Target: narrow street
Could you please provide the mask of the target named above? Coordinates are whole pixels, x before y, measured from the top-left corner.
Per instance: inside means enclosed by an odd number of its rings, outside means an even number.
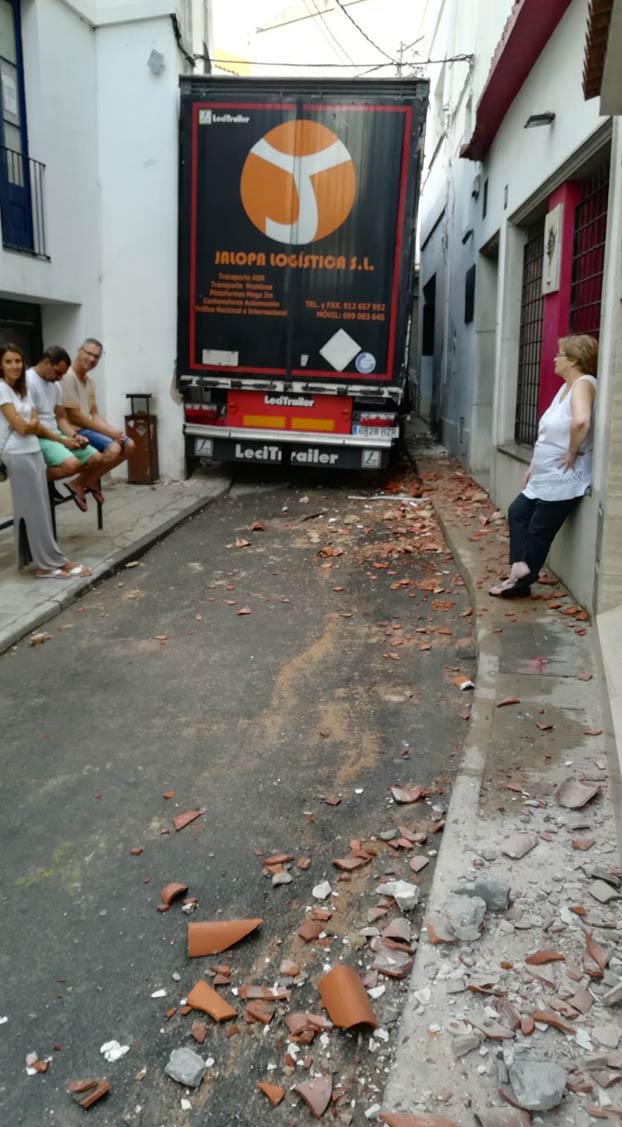
[[[364,1125],[366,1108],[381,1100],[408,980],[407,950],[416,940],[468,719],[468,697],[454,682],[475,675],[475,656],[468,595],[413,471],[404,466],[375,478],[340,475],[317,481],[240,471],[229,493],[47,625],[43,645],[23,643],[0,659],[3,789],[2,1087],[2,1122],[13,1127],[74,1127],[85,1115],[65,1091],[68,1080],[106,1076],[111,1093],[88,1113],[98,1127],[188,1127],[313,1122],[311,1114],[291,1088],[307,1079],[309,1067],[332,1073],[336,1123]],[[317,989],[318,978],[341,960],[357,970],[371,991],[380,1033],[336,1030],[293,1048],[286,1015],[302,1011],[325,1015]],[[398,957],[399,978],[372,968],[383,960],[375,935],[403,913],[376,889],[382,881],[400,879],[419,885],[422,897]],[[188,922],[251,918],[264,921],[247,939],[218,956],[190,959],[185,951]],[[237,1013],[232,1022],[217,1023],[197,1011],[181,1014],[182,1001],[199,979],[214,982]],[[192,1047],[211,1062],[201,1087],[189,1092],[164,1074],[170,1052]],[[244,985],[283,986],[288,993],[254,1020],[238,990]],[[199,902],[187,915],[178,897],[167,912],[158,912],[159,890],[174,880]],[[280,1085],[287,1091],[278,1113],[255,1087],[258,1080]],[[415,803],[397,804],[389,788],[414,786],[432,792]],[[319,909],[324,932],[306,944],[297,929]],[[46,1072],[27,1076],[23,1062],[30,1052],[49,1064]],[[99,1051],[110,1040],[130,1049],[112,1064]],[[349,874],[332,863],[358,852],[366,862]],[[173,817],[199,807],[206,811],[177,833]],[[195,1042],[190,1027],[205,1019],[205,1043]],[[327,879],[332,891],[321,902],[311,891]],[[298,975],[280,971],[282,959],[297,963]],[[280,854],[286,858],[266,869],[265,859]]]

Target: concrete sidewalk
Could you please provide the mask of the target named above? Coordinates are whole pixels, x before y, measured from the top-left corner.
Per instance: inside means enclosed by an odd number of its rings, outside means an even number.
[[[230,478],[214,470],[196,474],[187,481],[161,481],[152,486],[136,486],[112,479],[105,484],[104,529],[97,531],[96,505],[91,501],[86,515],[70,503],[56,509],[58,539],[62,550],[70,557],[93,569],[93,577],[68,581],[36,580],[32,567],[19,574],[16,569],[12,528],[0,533],[0,653],[58,613],[61,608],[71,603],[95,582],[129,560],[138,557],[152,544],[166,535],[182,521],[225,492],[229,488]],[[7,486],[3,486],[0,507],[5,516],[10,510],[10,497]]]
[[[472,595],[479,658],[476,693],[463,692],[466,718],[472,700],[463,760],[452,794],[444,836],[420,938],[394,1062],[385,1094],[384,1109],[433,1113],[460,1127],[526,1127],[528,1123],[587,1125],[603,1119],[622,1124],[622,1099],[615,1082],[622,1080],[622,1012],[602,1000],[622,979],[622,917],[614,805],[619,811],[620,785],[605,686],[588,617],[555,579],[534,587],[532,599],[494,600],[486,593],[492,578],[507,572],[507,526],[484,491],[453,461],[419,437],[412,448],[417,468]],[[482,937],[466,942],[455,939],[455,901],[448,906],[446,897],[469,881],[504,882],[511,889],[508,909],[485,912]],[[580,803],[594,789],[581,808],[568,806],[559,786],[577,779]],[[552,950],[527,964],[527,956]],[[521,1093],[519,1070],[528,1078]],[[457,903],[476,904],[460,896]]]

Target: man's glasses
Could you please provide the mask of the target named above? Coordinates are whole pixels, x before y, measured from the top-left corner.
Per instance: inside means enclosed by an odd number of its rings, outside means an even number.
[[[101,354],[96,354],[84,348],[80,350],[88,357],[93,361],[96,362],[100,359]]]

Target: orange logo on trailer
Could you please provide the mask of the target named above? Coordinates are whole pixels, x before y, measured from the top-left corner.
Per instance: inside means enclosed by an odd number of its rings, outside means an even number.
[[[249,220],[265,235],[278,242],[288,244],[306,244],[314,242],[332,233],[343,224],[352,209],[356,188],[356,177],[353,161],[347,148],[334,132],[315,121],[297,120],[284,123],[270,130],[252,148],[243,167],[240,185],[242,203]]]

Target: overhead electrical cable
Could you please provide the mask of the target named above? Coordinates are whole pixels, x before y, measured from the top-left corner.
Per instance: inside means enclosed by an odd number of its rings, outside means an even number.
[[[311,69],[315,68],[336,69],[368,68],[370,71],[398,65],[396,59],[386,63],[368,63],[302,62],[252,60],[236,57],[228,57],[221,61],[212,59],[213,65],[225,70],[227,64],[244,64],[249,66],[282,67],[289,67]],[[461,54],[437,59],[430,58],[412,60],[418,66],[441,64],[455,62],[472,62],[474,54]],[[205,54],[194,54],[194,60],[209,59]]]
[[[358,23],[343,4],[341,0],[335,0],[338,7],[357,30],[366,40],[372,46],[387,59],[395,65],[399,66],[399,61],[383,50],[364,30]]]
[[[256,34],[266,33],[272,31],[277,30],[283,27],[287,26],[310,19],[315,18],[314,14],[310,13],[307,15],[301,15],[291,19],[269,25],[265,27],[260,27],[256,28]],[[360,3],[368,2],[368,0],[348,0],[348,6],[353,6]]]
[[[322,12],[318,7],[316,0],[310,0],[325,30],[325,34],[332,42],[342,56],[349,60],[350,65],[354,67],[356,66],[347,50],[342,45],[337,37],[333,33],[329,26],[328,22]],[[305,0],[305,5],[308,7],[309,0]]]

